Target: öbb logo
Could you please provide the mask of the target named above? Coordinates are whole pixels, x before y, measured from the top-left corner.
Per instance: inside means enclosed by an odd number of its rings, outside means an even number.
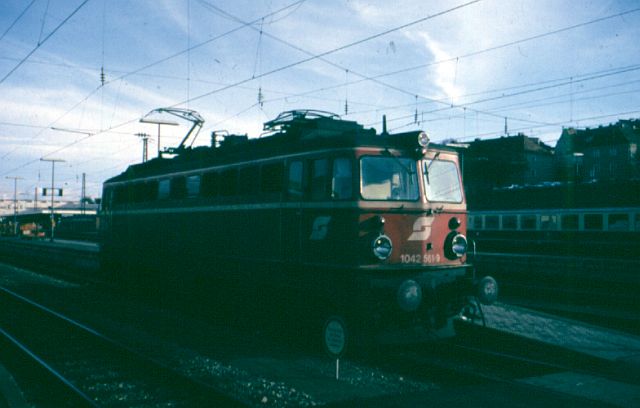
[[[417,218],[413,225],[413,232],[408,239],[410,241],[424,241],[430,238],[431,230],[431,226],[433,222],[434,218],[422,216],[422,217]]]

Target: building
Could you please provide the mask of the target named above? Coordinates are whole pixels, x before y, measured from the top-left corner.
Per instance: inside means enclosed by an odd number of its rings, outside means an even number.
[[[15,203],[13,199],[4,198],[0,198],[0,217],[14,216],[14,208],[18,207],[16,212],[21,213],[27,211],[33,212],[44,211],[49,211],[50,205],[51,205],[50,201],[42,200],[37,201],[26,199],[19,199]],[[54,201],[54,208],[69,206],[73,205],[74,203],[70,201]],[[76,202],[75,206],[79,206]]]
[[[560,180],[592,181],[597,180],[609,181],[614,180],[631,180],[640,178],[640,155],[637,150],[640,143],[640,119],[621,120],[614,124],[584,129],[564,128],[556,146],[556,159],[557,175]]]
[[[520,133],[517,135],[485,140],[476,140],[470,144],[464,153],[464,175],[465,189],[471,195],[496,188],[514,186],[534,185],[554,180],[554,149],[537,139]]]

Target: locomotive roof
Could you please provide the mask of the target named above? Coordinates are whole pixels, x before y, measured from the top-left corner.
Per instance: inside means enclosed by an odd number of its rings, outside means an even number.
[[[264,124],[265,133],[261,137],[248,139],[247,135],[227,135],[219,145],[169,149],[175,156],[170,158],[162,157],[129,166],[126,171],[106,181],[111,182],[122,181],[207,167],[221,165],[330,148],[378,147],[382,148],[415,150],[417,146],[417,137],[420,131],[416,131],[393,134],[385,133],[379,134],[372,128],[366,128],[354,121],[341,120],[337,115],[318,111],[292,111],[282,113],[275,119]],[[430,144],[428,148],[455,152],[455,149],[442,145]]]

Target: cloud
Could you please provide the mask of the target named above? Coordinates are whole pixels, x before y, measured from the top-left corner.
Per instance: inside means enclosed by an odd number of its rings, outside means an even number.
[[[448,61],[439,63],[432,67],[430,74],[429,72],[427,81],[432,82],[434,86],[438,88],[442,94],[443,94],[454,104],[463,93],[463,89],[457,81],[458,67],[458,61],[451,56],[444,48],[442,44],[435,40],[427,32],[419,32],[417,35],[422,42],[425,48],[433,57],[433,61]],[[434,95],[439,99],[442,95]]]

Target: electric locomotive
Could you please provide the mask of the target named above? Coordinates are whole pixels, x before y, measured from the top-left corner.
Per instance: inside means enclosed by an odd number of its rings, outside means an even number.
[[[492,278],[477,279],[467,259],[467,213],[456,150],[431,143],[425,131],[390,134],[385,129],[379,134],[355,122],[340,119],[337,115],[319,111],[302,110],[285,112],[264,125],[265,135],[250,139],[245,135],[212,134],[211,146],[187,147],[184,143],[150,161],[130,166],[124,173],[105,181],[100,219],[102,265],[122,279],[163,281],[176,290],[207,286],[257,308],[276,305],[301,313],[303,321],[316,322],[334,316],[354,339],[383,342],[452,334],[452,322],[472,296],[487,304],[495,301],[497,286]]]

